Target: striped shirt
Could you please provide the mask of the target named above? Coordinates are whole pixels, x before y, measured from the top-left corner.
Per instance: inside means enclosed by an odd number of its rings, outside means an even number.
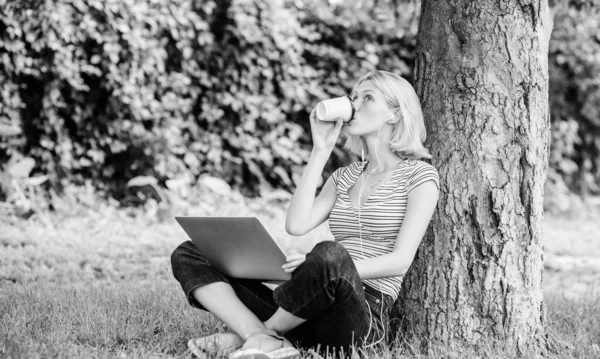
[[[330,229],[336,241],[346,248],[353,260],[377,257],[392,252],[406,212],[408,193],[414,188],[426,181],[433,180],[439,188],[439,180],[437,171],[433,166],[420,160],[405,159],[394,169],[390,179],[376,188],[359,210],[352,205],[349,194],[350,190],[357,180],[367,162],[355,162],[346,167],[339,168],[331,175],[337,192],[337,198],[329,217],[329,223]],[[367,279],[362,282],[390,296],[395,300],[398,297],[403,278],[403,276],[376,279]]]

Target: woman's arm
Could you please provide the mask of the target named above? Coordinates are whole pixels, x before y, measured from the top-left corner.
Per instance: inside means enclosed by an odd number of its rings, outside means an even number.
[[[417,186],[408,193],[408,198],[406,211],[402,226],[399,231],[393,252],[378,257],[366,259],[355,262],[359,274],[362,279],[372,279],[388,277],[400,276],[405,274],[413,261],[414,257],[427,228],[436,206],[439,195],[438,188],[434,181],[427,181]]]
[[[315,194],[319,179],[330,153],[317,151],[313,151],[296,190],[293,196],[287,211],[286,224],[285,229],[289,234],[297,236],[304,235],[325,221],[334,205],[337,196],[335,187],[333,183],[333,179],[330,177],[323,187],[318,197],[315,200]]]
[[[325,165],[329,158],[342,128],[343,120],[339,119],[335,122],[317,121],[314,108],[309,117],[313,142],[313,148],[309,160],[292,198],[287,212],[285,229],[289,234],[297,236],[304,235],[322,223],[326,220],[335,202],[336,196],[336,190],[331,178],[327,181],[316,200],[315,195],[319,180]]]

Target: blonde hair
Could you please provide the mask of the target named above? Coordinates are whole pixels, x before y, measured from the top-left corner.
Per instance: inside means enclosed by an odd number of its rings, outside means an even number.
[[[392,132],[389,143],[391,149],[401,157],[405,158],[414,159],[431,158],[429,151],[424,147],[423,143],[426,138],[426,131],[422,111],[418,97],[410,83],[401,77],[389,72],[377,70],[370,72],[359,79],[352,90],[351,98],[353,99],[360,84],[366,81],[371,81],[383,94],[388,106],[393,110],[395,115]],[[360,136],[348,135],[344,146],[355,154],[360,156],[364,141]]]

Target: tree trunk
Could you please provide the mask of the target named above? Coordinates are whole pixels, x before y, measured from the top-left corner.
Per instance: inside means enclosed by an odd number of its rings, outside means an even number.
[[[441,190],[439,202],[428,233],[405,280],[399,304],[405,335],[454,348],[488,346],[494,343],[515,349],[517,354],[540,353],[545,350],[545,310],[542,293],[543,251],[541,236],[543,209],[543,190],[547,166],[550,129],[549,122],[547,52],[552,25],[547,0],[449,1],[423,0],[418,39],[416,71],[416,88],[422,102],[434,164],[440,173]]]

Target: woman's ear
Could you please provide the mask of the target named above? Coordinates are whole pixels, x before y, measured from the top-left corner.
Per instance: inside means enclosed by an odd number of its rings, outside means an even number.
[[[394,112],[393,117],[392,117],[385,122],[389,124],[394,124],[399,122],[402,118],[402,114],[400,110],[398,109],[397,108]]]

